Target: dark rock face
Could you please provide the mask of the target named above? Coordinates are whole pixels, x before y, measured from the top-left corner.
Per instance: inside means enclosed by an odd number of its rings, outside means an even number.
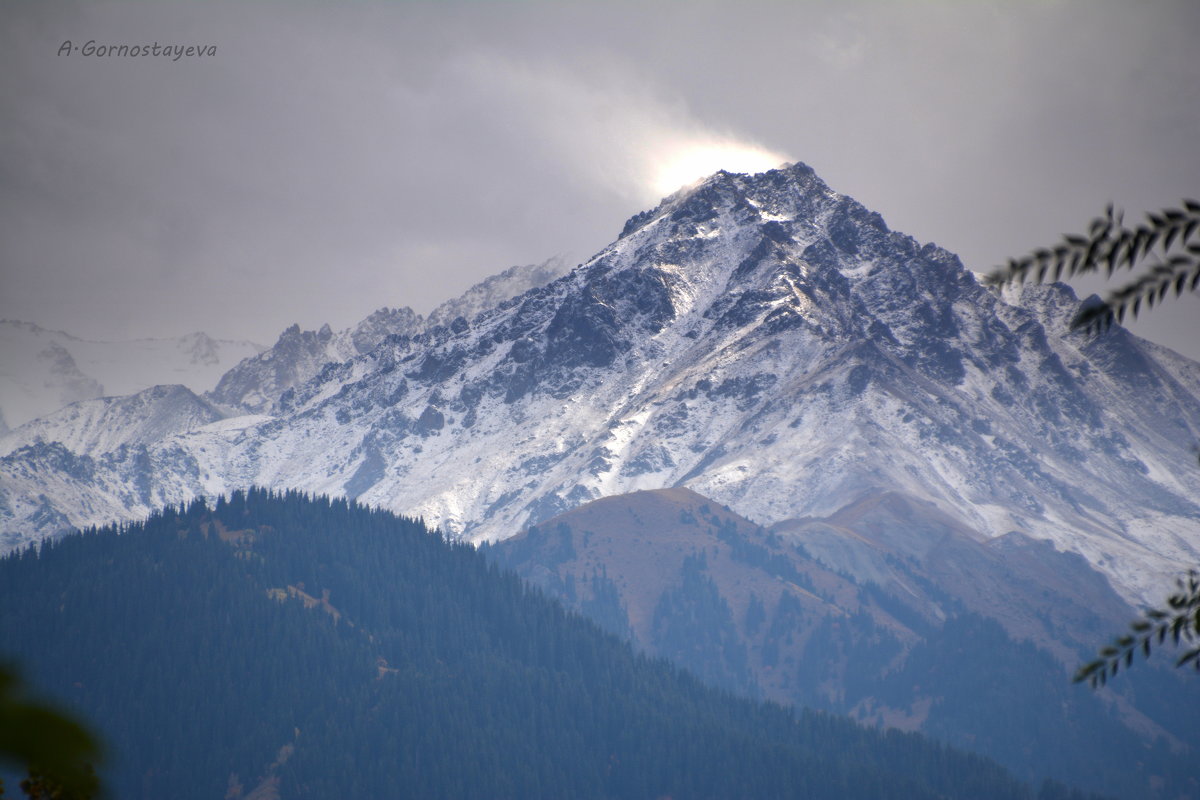
[[[444,416],[440,409],[430,403],[424,410],[414,425],[414,430],[421,435],[429,435],[441,430],[445,427],[446,421]]]

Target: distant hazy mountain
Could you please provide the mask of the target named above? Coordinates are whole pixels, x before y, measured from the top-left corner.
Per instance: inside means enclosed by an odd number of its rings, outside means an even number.
[[[253,380],[213,399],[270,415],[224,421],[136,448],[63,456],[49,440],[17,449],[0,461],[0,513],[9,545],[76,525],[140,517],[159,505],[254,484],[336,494],[420,516],[456,537],[499,539],[598,497],[685,485],[761,525],[829,516],[871,492],[892,492],[936,509],[950,524],[987,540],[1015,533],[1081,555],[1108,578],[1125,600],[1158,599],[1164,577],[1199,558],[1200,476],[1189,448],[1200,434],[1196,365],[1118,329],[1094,340],[1064,330],[1076,300],[1064,286],[1034,287],[1004,299],[986,289],[948,252],[889,230],[880,216],[826,186],[808,167],[800,164],[752,176],[719,173],[629,220],[619,239],[563,278],[444,324],[385,337],[303,379],[320,358],[274,382]]]
[[[201,332],[175,338],[108,342],[84,340],[60,331],[51,331],[26,322],[0,320],[0,419],[10,429],[36,418],[45,416],[73,402],[106,396],[128,395],[159,384],[183,384],[197,394],[214,388],[222,375],[241,360],[262,350],[263,346],[247,341],[216,340]]]

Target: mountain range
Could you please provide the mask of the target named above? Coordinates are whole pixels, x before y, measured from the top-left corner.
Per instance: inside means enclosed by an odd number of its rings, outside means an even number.
[[[177,392],[86,413],[77,410],[10,433],[0,465],[0,523],[7,548],[70,528],[144,516],[154,508],[254,485],[338,495],[421,517],[451,537],[498,540],[595,499],[640,490],[686,487],[763,526],[831,515],[863,496],[890,491],[929,505],[981,543],[1017,534],[1084,556],[1128,602],[1159,601],[1164,577],[1198,558],[1199,479],[1189,448],[1200,433],[1200,365],[1116,328],[1094,339],[1067,329],[1078,300],[1064,285],[1028,286],[1000,296],[989,290],[949,252],[888,229],[881,217],[828,187],[808,166],[798,164],[752,176],[718,173],[630,219],[616,241],[565,275],[506,297],[481,291],[476,302],[417,325],[409,314],[382,310],[349,333],[286,331],[274,348],[235,366],[206,398]],[[106,429],[137,432],[100,438],[81,433],[101,415]],[[146,416],[182,422],[147,426]]]

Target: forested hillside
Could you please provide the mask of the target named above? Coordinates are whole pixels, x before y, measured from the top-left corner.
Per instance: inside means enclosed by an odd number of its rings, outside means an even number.
[[[260,787],[284,798],[379,797],[625,797],[1032,798],[1036,793],[987,760],[949,750],[915,735],[871,731],[831,716],[750,703],[704,686],[663,662],[649,660],[486,561],[470,547],[448,544],[417,522],[335,501],[253,490],[208,507],[202,502],[160,513],[144,523],[72,535],[0,561],[0,636],[5,658],[18,660],[33,684],[75,709],[102,734],[112,754],[104,773],[115,798],[244,798]]]

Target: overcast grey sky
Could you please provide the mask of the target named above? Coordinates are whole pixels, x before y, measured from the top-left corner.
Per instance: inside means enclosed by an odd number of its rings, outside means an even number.
[[[615,237],[625,219],[656,202],[683,173],[664,169],[682,159],[704,172],[787,159],[808,162],[834,188],[880,212],[892,227],[951,249],[977,272],[1085,226],[1110,200],[1136,214],[1200,194],[1200,2],[989,2],[331,3],[82,3],[6,0],[0,8],[0,313],[95,339],[175,335],[195,330],[270,344],[287,324],[348,326],[379,306],[410,305],[421,312],[503,267],[562,255],[580,262]],[[1195,297],[1151,315],[1140,332],[1200,359],[1200,301]],[[74,44],[216,46],[215,56],[168,59],[57,55],[66,39]]]

